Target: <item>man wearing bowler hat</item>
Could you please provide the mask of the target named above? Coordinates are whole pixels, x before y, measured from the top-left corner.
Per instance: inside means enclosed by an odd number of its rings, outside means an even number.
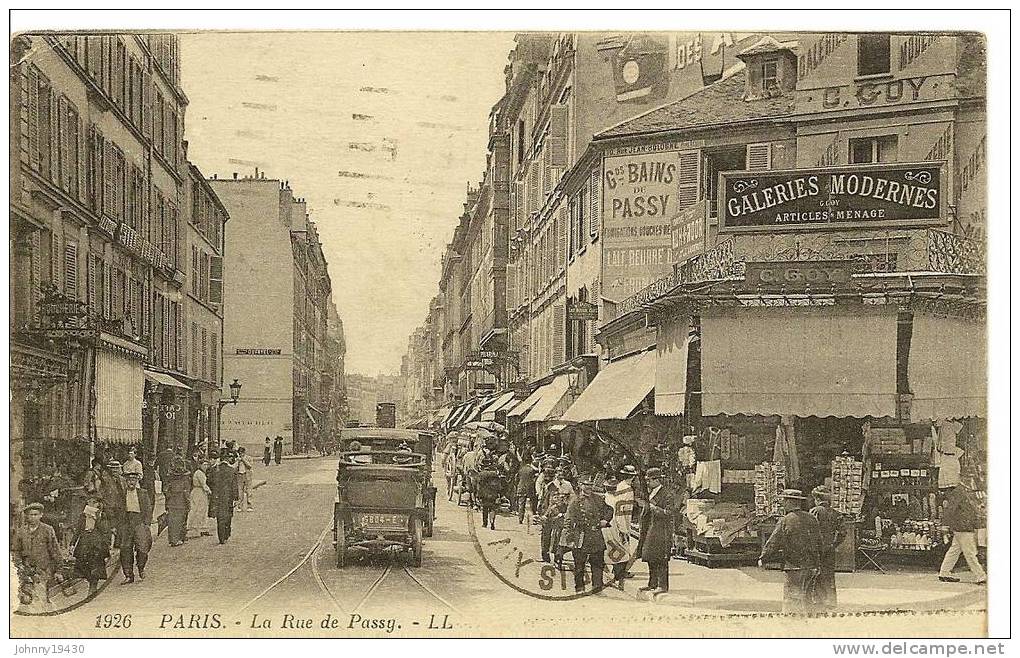
[[[648,493],[647,500],[637,502],[642,508],[640,519],[639,555],[649,566],[649,580],[647,585],[638,589],[656,594],[669,592],[669,560],[672,547],[674,524],[674,496],[664,482],[661,468],[654,467],[648,469],[645,474],[646,485]]]
[[[782,560],[785,575],[783,612],[809,612],[812,607],[811,595],[818,570],[821,539],[818,520],[803,508],[805,497],[799,489],[785,489],[781,495],[785,514],[780,520],[763,547],[759,563]]]

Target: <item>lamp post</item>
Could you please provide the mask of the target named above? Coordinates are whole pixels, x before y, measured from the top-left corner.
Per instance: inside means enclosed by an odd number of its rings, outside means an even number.
[[[218,447],[222,447],[223,443],[221,432],[222,418],[222,409],[228,404],[236,405],[239,399],[240,392],[242,385],[236,377],[229,386],[230,392],[230,397],[218,400],[217,421],[217,441]]]

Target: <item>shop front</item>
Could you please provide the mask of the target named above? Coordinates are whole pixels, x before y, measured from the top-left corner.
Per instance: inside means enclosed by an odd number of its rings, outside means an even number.
[[[149,461],[167,448],[189,455],[193,447],[190,430],[192,413],[196,411],[192,388],[172,375],[156,370],[144,369],[144,396],[142,422],[144,453],[149,456]]]
[[[981,296],[951,275],[905,286],[905,278],[892,273],[884,278],[867,276],[838,292],[805,290],[771,298],[758,289],[751,293],[729,281],[701,286],[697,295],[679,289],[651,307],[658,326],[655,408],[658,415],[686,414],[682,447],[671,455],[674,484],[686,493],[684,545],[689,559],[711,566],[753,563],[779,514],[778,492],[787,487],[808,491],[825,484],[833,494],[833,507],[845,515],[849,533],[838,555],[839,568],[853,569],[858,557],[870,565],[901,558],[935,561],[945,549],[946,533],[940,522],[942,493],[961,479],[983,492],[984,419],[984,329]],[[948,289],[956,301],[946,303]]]

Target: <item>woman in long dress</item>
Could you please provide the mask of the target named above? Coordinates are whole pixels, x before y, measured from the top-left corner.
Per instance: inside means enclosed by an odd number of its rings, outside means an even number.
[[[208,513],[209,507],[209,498],[211,490],[207,482],[206,472],[210,463],[204,459],[192,477],[192,487],[190,495],[190,509],[187,521],[187,532],[189,536],[210,536]]]

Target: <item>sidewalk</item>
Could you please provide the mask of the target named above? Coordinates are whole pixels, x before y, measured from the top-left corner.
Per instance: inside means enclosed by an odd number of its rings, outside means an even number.
[[[784,579],[783,573],[754,566],[723,568],[708,568],[679,559],[670,561],[670,592],[652,597],[638,589],[648,583],[648,565],[637,558],[629,568],[634,577],[624,580],[623,587],[606,590],[605,597],[681,607],[702,612],[780,612]],[[838,612],[905,610],[986,609],[987,586],[966,582],[970,575],[965,569],[959,574],[965,582],[945,583],[938,581],[937,568],[913,567],[893,564],[885,566],[889,573],[867,570],[836,574],[838,597]],[[486,540],[511,539],[513,544],[525,551],[525,558],[540,559],[540,526],[534,525],[529,529],[514,516],[498,516],[495,531],[484,530]],[[564,558],[564,569],[573,569],[569,552]],[[475,520],[480,528],[480,516]]]
[[[35,602],[28,606],[18,606],[18,612],[25,614],[50,614],[75,608],[87,603],[90,599],[88,593],[88,584],[84,579],[77,577],[71,581],[60,584],[54,584],[49,589],[51,604],[47,607]],[[106,587],[110,585],[114,580],[121,581],[117,576],[120,571],[120,554],[119,549],[113,547],[107,566],[107,579],[100,582],[99,590],[94,598],[101,596]],[[150,527],[154,539],[152,552],[157,552],[157,541],[161,534],[159,524],[159,518],[166,513],[165,496],[161,493],[157,493],[153,511],[153,522]],[[260,488],[268,483],[264,478],[253,483],[253,490]],[[75,590],[66,595],[62,592],[66,590]]]

